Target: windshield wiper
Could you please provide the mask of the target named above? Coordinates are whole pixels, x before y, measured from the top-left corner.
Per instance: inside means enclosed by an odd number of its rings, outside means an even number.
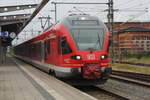
[[[98,35],[99,47],[103,47],[101,45],[99,33]]]
[[[96,47],[99,42],[100,48],[101,46],[99,34],[96,35],[98,35],[98,39],[95,43],[93,47],[96,49],[95,47]]]

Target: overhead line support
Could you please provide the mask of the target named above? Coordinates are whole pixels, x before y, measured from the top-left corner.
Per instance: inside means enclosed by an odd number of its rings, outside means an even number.
[[[83,3],[78,3],[66,2],[52,2],[53,5],[54,3],[55,9],[55,22],[57,22],[57,4],[66,4],[73,5],[71,4],[80,5],[86,5],[93,4],[97,5],[104,4],[108,5],[108,3],[87,3],[81,2]]]
[[[39,12],[50,0],[43,0],[38,6],[31,16],[26,22],[23,26],[23,27],[20,28],[19,32],[21,32],[25,27],[25,26],[29,24],[29,23]]]

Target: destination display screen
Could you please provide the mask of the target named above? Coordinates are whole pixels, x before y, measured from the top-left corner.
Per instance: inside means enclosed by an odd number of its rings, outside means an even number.
[[[72,21],[73,25],[82,25],[80,26],[85,25],[98,25],[98,21],[96,20],[74,20]]]

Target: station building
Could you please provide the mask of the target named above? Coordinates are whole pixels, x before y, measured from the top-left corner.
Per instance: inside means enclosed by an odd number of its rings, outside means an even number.
[[[128,52],[133,53],[137,52],[150,51],[150,22],[128,22],[130,23],[123,24],[119,23],[115,23],[114,26],[114,32],[115,30],[114,39],[114,48],[115,54],[121,53],[120,54]]]

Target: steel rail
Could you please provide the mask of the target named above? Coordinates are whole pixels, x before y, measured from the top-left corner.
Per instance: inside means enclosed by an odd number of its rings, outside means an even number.
[[[144,86],[150,88],[150,75],[148,74],[144,74],[131,72],[119,71],[114,70],[116,71],[114,71],[113,69],[112,74],[110,77],[112,79],[113,79],[126,82],[131,83],[132,83]]]

